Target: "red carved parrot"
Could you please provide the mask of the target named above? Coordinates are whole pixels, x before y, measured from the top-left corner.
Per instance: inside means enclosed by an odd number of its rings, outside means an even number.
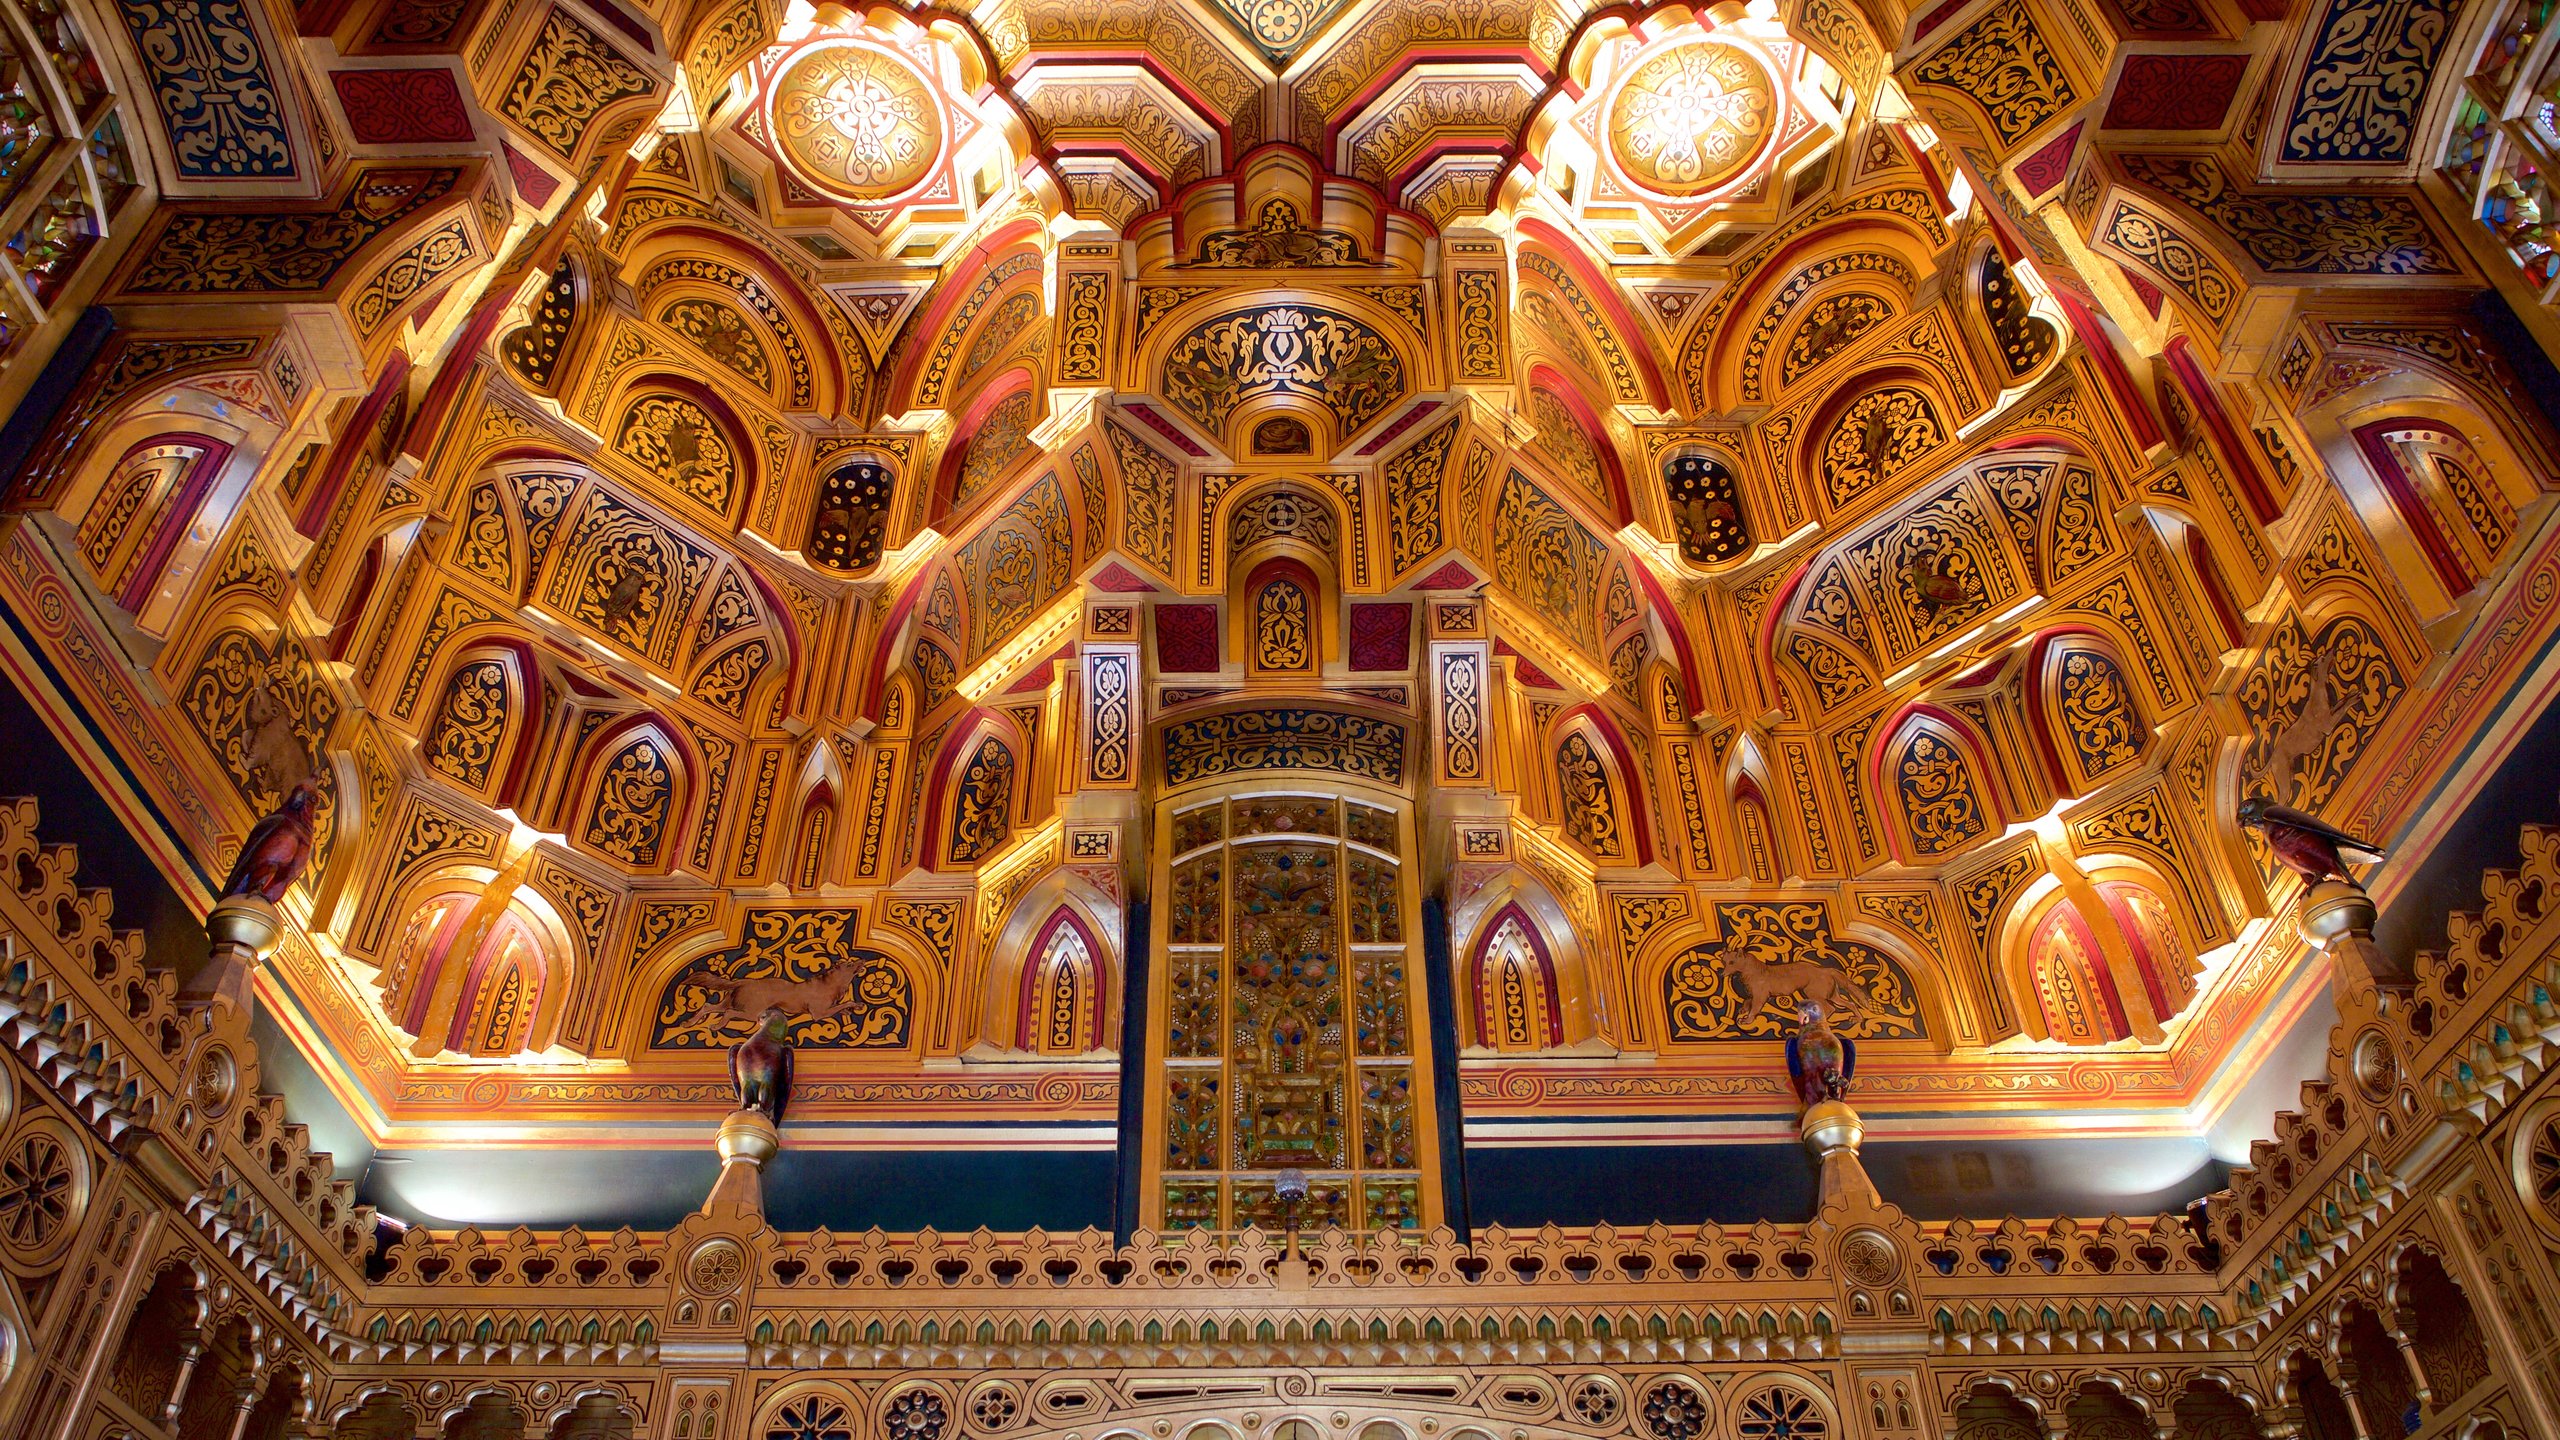
[[[305,777],[290,790],[276,809],[256,823],[244,842],[220,892],[220,898],[255,896],[272,903],[280,902],[308,862],[314,843],[312,819],[318,795],[315,781]]]
[[[2330,878],[2356,883],[2346,867],[2352,854],[2355,863],[2372,863],[2387,858],[2384,848],[2346,833],[2313,816],[2257,794],[2242,799],[2236,814],[2240,825],[2260,831],[2278,862],[2310,884]]]
[[[762,1111],[777,1126],[781,1123],[789,1098],[794,1059],[792,1046],[787,1037],[790,1015],[780,1007],[766,1009],[756,1030],[730,1051],[729,1070],[737,1091],[739,1109]]]
[[[1807,1108],[1826,1100],[1839,1100],[1844,1096],[1855,1067],[1855,1044],[1830,1028],[1820,1002],[1808,1000],[1799,1005],[1800,1029],[1786,1040],[1786,1056],[1791,1077],[1801,1101]]]

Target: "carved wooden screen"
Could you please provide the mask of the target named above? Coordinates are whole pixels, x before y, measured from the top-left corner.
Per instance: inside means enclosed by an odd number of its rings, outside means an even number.
[[[1287,1218],[1272,1183],[1282,1170],[1304,1171],[1310,1188],[1296,1215],[1301,1227],[1419,1228],[1436,1222],[1435,1152],[1417,925],[1401,860],[1411,847],[1398,809],[1326,796],[1266,794],[1171,802],[1162,813],[1170,834],[1158,882],[1164,943],[1152,986],[1153,1033],[1165,1059],[1150,1132],[1159,1179],[1149,1204],[1161,1228],[1283,1229]]]

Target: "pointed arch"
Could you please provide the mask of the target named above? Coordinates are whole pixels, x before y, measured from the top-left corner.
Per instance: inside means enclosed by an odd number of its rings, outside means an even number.
[[[2041,760],[2053,785],[2064,794],[2084,794],[2141,762],[2150,747],[2152,734],[2121,649],[2092,626],[2074,625],[2049,629],[2038,636],[2029,649],[2026,677],[2027,710]]]
[[[675,728],[652,712],[643,712],[602,730],[588,747],[572,793],[580,797],[570,837],[579,847],[644,873],[665,871],[678,853],[674,840],[690,816],[695,766],[690,750],[677,740]]]
[[[1073,1055],[1105,1049],[1111,994],[1108,953],[1075,906],[1061,902],[1051,914],[1019,962],[1020,979],[1013,1037],[1015,1049],[1046,1055]]]
[[[2005,828],[1988,748],[1972,726],[1940,707],[1917,703],[1907,706],[1877,732],[1879,737],[1870,755],[1870,782],[1877,797],[1891,797],[1891,810],[1899,823],[1887,828],[1894,849],[1904,862],[1934,861],[1960,852]]]
[[[1006,849],[1026,812],[1034,761],[1022,734],[998,711],[979,707],[956,719],[932,771],[925,800],[924,834],[917,853],[931,869],[970,869]]]
[[[1642,866],[1654,859],[1651,819],[1634,755],[1613,718],[1596,704],[1587,702],[1559,715],[1549,731],[1547,753],[1558,823],[1580,849],[1603,863]]]
[[[172,431],[135,443],[118,458],[79,519],[75,534],[79,552],[97,586],[127,612],[140,615],[191,527],[191,518],[202,504],[232,447],[226,443],[193,431]]]
[[[1469,958],[1466,987],[1476,1045],[1505,1054],[1560,1048],[1565,1043],[1557,972],[1540,928],[1517,902],[1505,905],[1485,920]]]

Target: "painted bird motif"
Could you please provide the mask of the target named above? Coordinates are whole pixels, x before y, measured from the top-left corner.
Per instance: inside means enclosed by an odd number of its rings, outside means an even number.
[[[255,896],[271,903],[280,902],[308,862],[314,843],[312,818],[318,796],[316,782],[306,777],[290,790],[276,809],[256,823],[244,842],[221,891],[220,898]]]
[[[1941,608],[1962,603],[1967,597],[1966,587],[1955,567],[1956,556],[1948,552],[1914,555],[1906,565],[1906,579],[1923,609],[1933,613]]]
[[[2310,884],[2331,878],[2356,883],[2346,867],[2350,863],[2374,863],[2388,856],[2383,848],[2342,831],[2313,816],[2258,794],[2243,798],[2236,812],[2240,825],[2260,831],[2278,862]]]
[[[790,1015],[781,1007],[765,1009],[757,1029],[730,1051],[729,1072],[737,1091],[739,1109],[761,1111],[777,1126],[781,1123],[789,1100],[795,1052],[787,1037]]]
[[[1786,1040],[1786,1056],[1791,1078],[1802,1103],[1808,1108],[1825,1100],[1839,1100],[1845,1095],[1855,1067],[1855,1044],[1829,1027],[1822,1005],[1809,999],[1798,1006],[1800,1029]]]

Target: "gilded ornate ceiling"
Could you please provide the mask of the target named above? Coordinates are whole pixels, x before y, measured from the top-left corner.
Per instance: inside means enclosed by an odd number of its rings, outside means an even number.
[[[1111,1144],[1129,1032],[1171,1067],[1141,1108],[1163,1216],[1238,1222],[1273,1155],[1339,1174],[1341,1217],[1400,1224],[1429,1207],[1432,1087],[1457,1086],[1473,1135],[1647,1136],[1782,1112],[1790,995],[1833,997],[1874,1119],[1936,1134],[2028,1129],[2194,1135],[2309,1002],[2285,878],[2228,817],[2259,793],[2386,838],[2416,821],[2551,626],[2550,431],[2523,388],[2542,371],[2483,287],[2540,301],[2437,147],[2486,23],[2435,7],[1970,0],[1907,15],[1893,0],[1606,9],[1507,0],[1140,4],[1007,0],[946,11],[556,0],[356,3],[216,33],[129,19],[97,46],[86,240],[53,291],[19,258],[17,395],[91,294],[118,312],[17,475],[0,590],[128,818],[201,897],[254,821],[308,771],[326,816],[265,994],[374,1137],[412,1144],[619,1135],[727,1109],[721,1057],[765,996],[788,997],[812,1125],[1039,1123],[1042,1144]],[[172,77],[191,66],[238,82],[220,114]],[[1275,938],[1247,926],[1297,905],[1341,921]],[[1323,958],[1282,975],[1226,968],[1255,947]]]

